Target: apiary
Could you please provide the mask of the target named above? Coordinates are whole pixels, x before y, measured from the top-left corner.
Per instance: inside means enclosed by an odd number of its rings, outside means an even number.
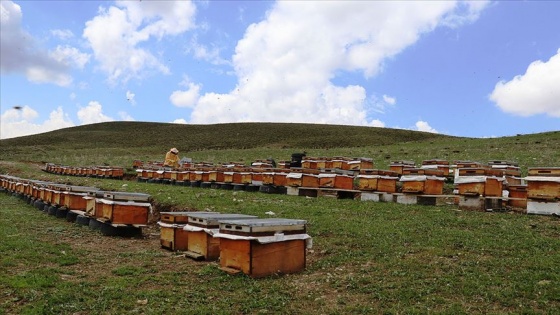
[[[274,218],[270,219],[226,220],[220,221],[219,233],[214,236],[220,239],[220,268],[230,273],[241,272],[252,277],[263,277],[275,274],[283,274],[299,272],[305,269],[306,263],[306,250],[311,244],[311,237],[306,234],[306,221],[289,219]]]
[[[183,228],[187,233],[187,255],[192,258],[198,259],[213,260],[220,258],[220,239],[213,237],[218,231],[220,220],[241,220],[258,218],[256,216],[240,214],[203,213],[195,213],[188,216],[188,223]]]
[[[160,212],[160,221],[157,223],[160,227],[160,243],[161,247],[175,251],[179,250],[182,251],[186,251],[187,249],[188,232],[184,230],[184,226],[187,224],[189,215],[202,212]]]

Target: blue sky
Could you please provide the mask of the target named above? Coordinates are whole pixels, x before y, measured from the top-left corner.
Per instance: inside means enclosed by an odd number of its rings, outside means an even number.
[[[560,1],[355,1],[195,1],[1,1],[0,138],[10,138],[91,123],[128,120],[173,123],[208,124],[231,122],[300,122],[356,125],[407,129],[470,137],[495,137],[560,130]]]

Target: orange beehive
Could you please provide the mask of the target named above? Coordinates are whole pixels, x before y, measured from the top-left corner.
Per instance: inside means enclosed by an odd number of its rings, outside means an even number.
[[[402,193],[414,193],[430,195],[441,195],[443,192],[443,186],[445,179],[442,177],[427,175],[403,175],[400,179],[401,182],[403,182],[402,189]]]
[[[299,172],[292,172],[286,175],[286,186],[294,187],[298,187],[302,186],[302,183],[303,173]]]
[[[160,243],[161,247],[171,250],[177,250],[186,251],[188,246],[188,232],[184,230],[184,226],[188,223],[188,215],[193,214],[198,212],[160,212],[161,218],[158,224],[160,227]]]
[[[216,237],[220,238],[220,269],[230,273],[242,272],[252,277],[263,277],[279,273],[283,274],[299,272],[305,269],[306,263],[306,249],[307,241],[311,239],[306,233],[306,221],[302,220],[280,219],[250,219],[246,220],[221,220],[219,231]]]
[[[415,168],[415,163],[412,161],[395,161],[391,163],[389,167],[391,171],[395,172],[399,175],[401,175],[403,171],[403,169],[408,168]]]
[[[513,199],[508,201],[508,205],[512,206],[510,207],[525,209],[527,208],[527,185],[509,185],[508,187],[509,197]],[[517,199],[522,199],[520,200],[515,200]]]
[[[524,179],[527,183],[528,199],[552,200],[556,200],[560,199],[560,167],[542,167],[540,168],[528,168],[528,176]]]
[[[188,223],[183,228],[187,233],[187,255],[194,258],[202,258],[206,260],[217,260],[220,256],[220,238],[214,238],[213,235],[218,232],[219,225],[219,221],[227,219],[236,220],[252,219],[257,218],[256,216],[240,214],[203,213],[194,213],[188,215]]]
[[[319,187],[319,174],[320,172],[318,170],[306,169],[302,171],[301,186],[304,187],[315,188]]]

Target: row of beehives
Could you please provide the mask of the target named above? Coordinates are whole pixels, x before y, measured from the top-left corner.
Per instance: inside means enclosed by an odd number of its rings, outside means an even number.
[[[43,170],[49,173],[64,175],[81,176],[96,177],[105,178],[122,179],[124,175],[124,169],[120,167],[101,166],[83,167],[75,167],[69,166],[59,165],[52,163],[47,163]]]
[[[311,238],[306,231],[307,222],[303,220],[285,219],[278,218],[260,219],[255,216],[236,214],[225,214],[214,212],[163,212],[159,224],[161,231],[160,243],[163,248],[185,251],[188,256],[196,259],[215,260],[219,258],[221,269],[230,273],[242,272],[254,277],[261,277],[278,273],[291,273],[303,270],[306,264],[306,249],[311,247]],[[137,193],[101,191],[93,187],[73,186],[26,179],[0,174],[0,187],[24,199],[39,209],[61,218],[97,229],[106,235],[131,236],[141,234],[141,227],[147,225],[151,210],[150,195]]]
[[[141,227],[147,225],[151,209],[150,196],[146,194],[123,192],[113,192],[103,191],[93,187],[59,184],[50,182],[26,179],[5,175],[0,175],[1,187],[17,195],[39,209],[61,218],[65,218],[69,221],[92,226],[93,227],[102,228],[102,232],[112,235],[119,235],[121,231],[128,234],[136,227],[138,232]]]
[[[277,218],[260,218],[256,216],[239,214],[211,212],[163,212],[158,223],[161,231],[160,242],[162,247],[174,251],[183,251],[186,256],[198,260],[214,261],[219,259],[220,268],[229,273],[242,272],[253,277],[261,277],[279,273],[292,273],[304,270],[306,263],[306,249],[311,247],[312,239],[307,233],[305,220]]]

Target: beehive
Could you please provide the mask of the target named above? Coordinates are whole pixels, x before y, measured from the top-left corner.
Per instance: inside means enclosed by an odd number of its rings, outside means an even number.
[[[394,172],[395,172],[399,175],[401,175],[404,168],[415,168],[415,163],[412,161],[394,161],[389,165],[389,169]]]
[[[455,179],[455,185],[458,191],[459,195],[474,196],[481,195],[479,196],[494,197],[501,197],[503,193],[503,185],[504,179],[499,177],[490,176],[482,175],[474,175],[472,176],[460,176]]]
[[[319,187],[319,174],[320,172],[318,170],[306,169],[302,171],[301,186],[304,187],[315,188]]]
[[[293,187],[298,187],[302,186],[302,181],[303,173],[299,172],[292,172],[286,175],[286,186]]]
[[[508,188],[509,195],[508,197],[512,198],[512,199],[508,201],[508,205],[515,208],[526,209],[527,207],[527,185],[509,185]],[[517,199],[522,199],[520,200],[515,200]]]
[[[219,233],[215,236],[220,239],[220,265],[221,269],[231,273],[242,272],[252,277],[263,277],[280,273],[294,273],[304,270],[306,265],[306,243],[310,244],[310,236],[306,234],[306,220],[280,219],[250,219],[248,220],[224,220],[220,222]]]
[[[377,191],[382,192],[391,193],[395,193],[396,191],[396,185],[398,178],[399,177],[393,176],[386,176],[384,175],[379,177],[377,180]]]
[[[533,199],[548,200],[552,201],[560,199],[560,167],[545,167],[541,168],[528,168],[528,176],[524,179],[527,183],[528,198]]]
[[[443,192],[443,186],[445,178],[436,176],[426,175],[403,175],[399,180],[403,183],[402,188],[402,193],[410,193],[432,195],[441,195]]]
[[[188,232],[184,230],[184,226],[188,223],[188,215],[194,214],[200,212],[160,212],[160,221],[157,223],[160,227],[160,243],[161,247],[171,250],[187,251]]]
[[[256,216],[239,214],[204,213],[195,213],[188,215],[188,223],[183,228],[187,233],[187,255],[193,258],[201,258],[207,260],[214,260],[220,257],[220,239],[212,237],[218,230],[220,220],[240,220],[257,218]]]
[[[113,224],[136,225],[148,225],[149,216],[151,209],[151,204],[146,202],[124,201],[119,201],[104,199],[96,199],[96,216],[100,221],[104,221]],[[101,211],[100,217],[97,213],[97,208],[99,204]]]

